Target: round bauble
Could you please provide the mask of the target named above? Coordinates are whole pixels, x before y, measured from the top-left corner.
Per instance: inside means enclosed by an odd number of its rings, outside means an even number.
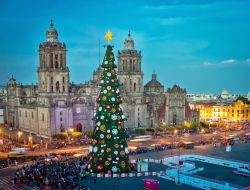
[[[96,153],[98,150],[99,149],[95,146],[93,149],[93,153],[94,151]]]
[[[122,157],[125,156],[125,152],[123,151],[121,151],[120,154]]]
[[[104,134],[100,134],[100,138],[103,139],[104,138]]]
[[[125,147],[125,151],[128,155],[129,151],[128,147]]]
[[[117,116],[113,114],[111,117],[111,119],[115,121],[116,119],[117,121]]]
[[[101,172],[103,171],[103,165],[98,165],[97,168],[98,171]]]

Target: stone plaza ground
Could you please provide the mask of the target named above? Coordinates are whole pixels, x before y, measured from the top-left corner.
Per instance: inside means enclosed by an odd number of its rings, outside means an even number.
[[[172,181],[171,181],[157,177],[135,177],[133,178],[118,178],[108,179],[98,178],[95,185],[92,178],[81,181],[81,185],[82,184],[89,186],[94,190],[100,190],[104,188],[107,190],[111,190],[115,189],[120,190],[143,190],[143,179],[155,179],[159,180],[159,189],[162,190],[185,190],[198,189],[193,187],[184,185],[177,185]],[[200,154],[232,160],[238,160],[248,162],[250,162],[250,143],[244,144],[235,144],[232,148],[232,152],[226,152],[224,147],[215,147],[211,145],[201,146],[188,150],[181,149],[180,152],[182,154]],[[250,179],[245,177],[238,176],[232,173],[232,168],[229,168],[210,164],[204,163],[196,162],[196,166],[200,167],[204,167],[205,170],[197,173],[196,175],[199,176],[230,183],[246,187],[250,184]],[[166,156],[175,155],[179,154],[179,150],[166,150],[168,151],[163,151],[148,153],[132,156],[131,155],[131,159],[135,159],[139,158],[141,159],[148,158],[161,159]],[[152,171],[161,171],[166,169],[166,166],[159,164],[150,164],[148,168]]]
[[[130,156],[130,160],[139,159],[149,158],[156,159],[161,159],[167,156],[182,154],[198,154],[221,158],[232,160],[240,160],[246,162],[250,162],[250,143],[243,143],[241,144],[235,144],[232,148],[232,152],[226,152],[224,147],[215,147],[212,145],[197,146],[193,149],[180,149],[160,151],[141,154]],[[159,180],[159,190],[176,190],[185,190],[198,189],[193,187],[184,185],[177,185],[173,182],[159,177],[138,177],[130,178],[98,178],[96,184],[92,183],[94,182],[93,178],[87,178],[78,182],[91,188],[91,190],[103,190],[101,189],[109,190],[113,189],[122,190],[143,190],[143,179],[155,179]],[[204,177],[231,183],[247,187],[250,183],[249,178],[238,176],[232,173],[232,169],[215,165],[203,163],[196,162],[196,166],[205,168],[205,170],[196,174],[198,176]],[[11,185],[10,181],[13,177],[14,172],[16,168],[7,168],[9,169],[0,170],[0,187],[7,187],[3,189],[19,189]],[[164,171],[167,167],[161,164],[150,164],[148,168],[152,171]]]

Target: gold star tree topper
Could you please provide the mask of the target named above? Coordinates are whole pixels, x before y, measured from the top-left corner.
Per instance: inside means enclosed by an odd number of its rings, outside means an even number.
[[[110,42],[112,39],[113,35],[111,31],[109,30],[108,30],[105,35],[105,40],[106,38],[107,42]]]

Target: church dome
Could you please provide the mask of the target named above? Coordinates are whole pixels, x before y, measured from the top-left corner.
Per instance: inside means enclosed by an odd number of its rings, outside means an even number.
[[[16,80],[17,79],[13,78],[13,76],[9,79],[8,84],[9,86],[13,86],[16,85]]]
[[[156,74],[152,74],[152,79],[143,87],[145,87],[145,91],[148,92],[152,92],[156,91],[158,92],[162,92],[164,91],[164,87],[156,78],[157,75]]]
[[[55,30],[54,25],[52,21],[51,20],[50,27],[46,33],[46,42],[58,42],[58,33],[56,29]]]
[[[226,99],[224,98],[228,98],[228,94],[229,95],[227,90],[225,89],[224,89],[221,94],[221,98]]]

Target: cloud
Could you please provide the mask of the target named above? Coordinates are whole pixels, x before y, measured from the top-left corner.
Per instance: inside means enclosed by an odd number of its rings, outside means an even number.
[[[205,61],[202,65],[206,67],[225,67],[233,65],[240,66],[250,66],[250,59],[242,60],[230,59],[226,59],[228,60],[224,60],[216,62]]]
[[[227,59],[229,60],[225,60],[221,61],[221,64],[232,64],[237,62],[237,60],[233,59]]]
[[[250,59],[247,59],[245,60],[246,64],[250,66]]]
[[[206,66],[212,66],[214,64],[210,62],[205,61],[207,62],[203,62],[203,65]]]

